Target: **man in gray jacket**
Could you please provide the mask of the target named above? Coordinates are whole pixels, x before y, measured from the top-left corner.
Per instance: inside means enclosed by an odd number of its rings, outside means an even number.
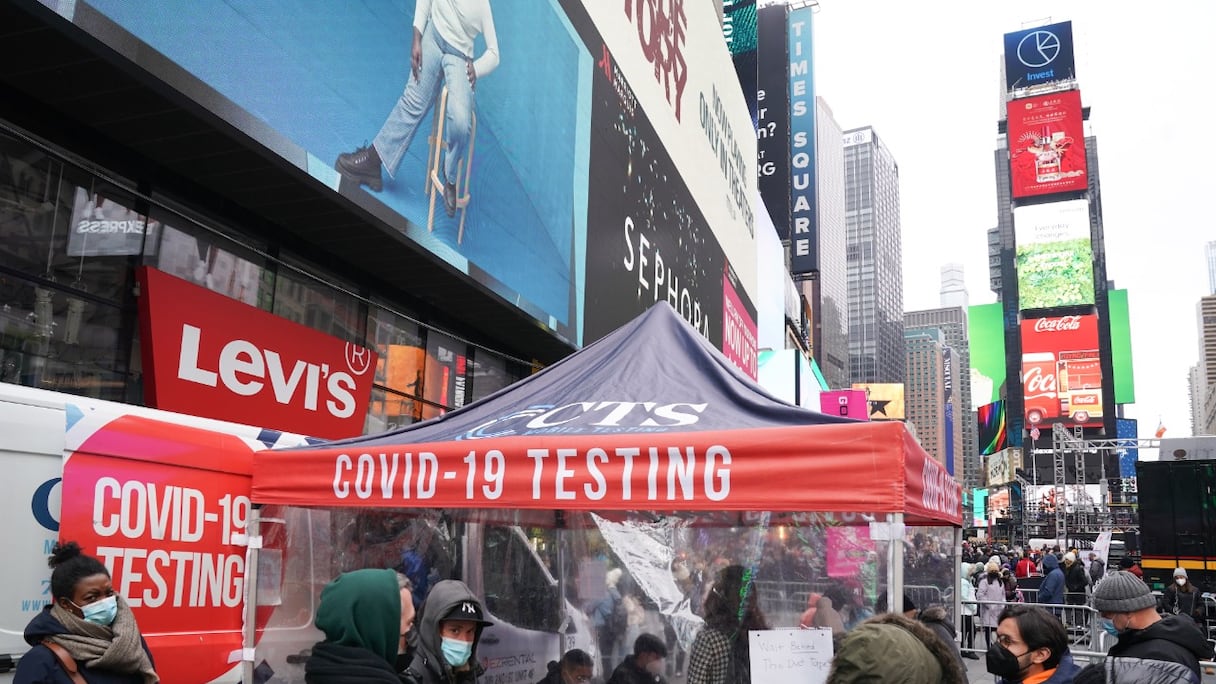
[[[1120,571],[1108,575],[1094,588],[1092,606],[1100,612],[1103,630],[1118,637],[1118,642],[1111,648],[1105,661],[1088,666],[1074,680],[1076,684],[1091,684],[1097,682],[1135,682],[1139,684],[1186,682],[1197,684],[1201,681],[1199,661],[1213,658],[1212,648],[1190,618],[1171,615],[1162,618],[1156,611],[1157,602],[1148,586],[1132,573]]]

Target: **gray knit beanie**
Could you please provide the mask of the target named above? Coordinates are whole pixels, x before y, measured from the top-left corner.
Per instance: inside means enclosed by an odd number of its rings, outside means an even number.
[[[1093,608],[1100,612],[1126,613],[1133,612],[1147,608],[1155,607],[1157,602],[1150,589],[1142,580],[1130,572],[1119,571],[1106,575],[1093,590],[1092,603]]]

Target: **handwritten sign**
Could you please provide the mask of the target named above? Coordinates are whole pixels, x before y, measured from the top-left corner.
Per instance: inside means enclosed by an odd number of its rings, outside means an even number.
[[[797,682],[801,684],[821,684],[826,683],[833,656],[833,647],[831,629],[780,629],[776,630],[754,630],[749,632],[749,640],[752,682]]]

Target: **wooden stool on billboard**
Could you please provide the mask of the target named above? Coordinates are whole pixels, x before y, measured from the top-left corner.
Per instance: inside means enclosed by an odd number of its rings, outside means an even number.
[[[428,231],[433,232],[436,199],[443,203],[444,179],[441,175],[443,141],[448,90],[446,86],[442,90],[439,101],[434,109],[433,124],[428,140],[429,147],[425,188],[429,200],[428,219]],[[471,114],[471,123],[467,154],[458,162],[456,178],[451,180],[457,186],[456,210],[460,215],[457,244],[462,242],[468,204],[471,199],[470,191],[471,171],[477,128],[477,116],[474,110]]]

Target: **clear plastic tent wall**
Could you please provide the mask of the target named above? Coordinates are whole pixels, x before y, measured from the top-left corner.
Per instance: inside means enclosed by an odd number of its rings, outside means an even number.
[[[766,626],[775,629],[821,628],[847,631],[883,607],[891,580],[892,530],[901,541],[902,589],[896,590],[919,608],[940,604],[953,616],[958,561],[954,526],[897,526],[886,516],[852,512],[800,514],[763,512],[683,513],[599,511],[512,511],[459,509],[300,508],[268,506],[261,520],[263,535],[277,527],[286,540],[283,552],[263,561],[257,584],[260,604],[274,604],[274,612],[255,651],[255,664],[274,671],[277,681],[304,681],[304,663],[313,644],[324,637],[312,624],[322,588],[340,573],[363,568],[393,568],[410,578],[420,603],[428,588],[441,579],[461,579],[483,600],[494,626],[486,629],[476,652],[487,682],[536,682],[545,676],[548,663],[574,647],[592,655],[596,673],[604,676],[632,650],[634,640],[644,632],[657,636],[668,647],[667,668],[672,673],[687,670],[687,655],[697,633],[704,627],[708,600],[724,570],[736,566],[742,573],[740,604],[754,606]]]

